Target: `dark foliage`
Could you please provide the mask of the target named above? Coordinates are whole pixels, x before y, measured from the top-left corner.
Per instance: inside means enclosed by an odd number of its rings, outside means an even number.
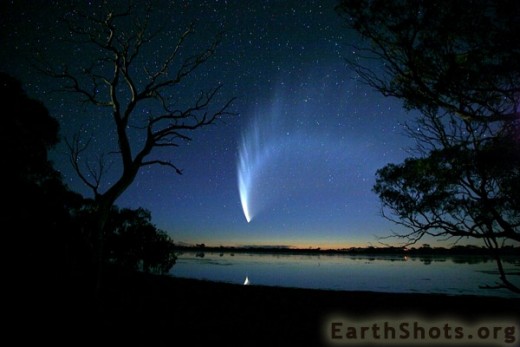
[[[59,122],[52,118],[42,103],[28,97],[17,80],[9,75],[0,73],[1,102],[6,111],[3,118],[3,125],[0,131],[0,144],[4,150],[4,177],[10,188],[5,191],[4,198],[7,203],[2,210],[2,222],[11,229],[7,232],[12,253],[12,263],[25,271],[30,270],[34,281],[47,284],[41,295],[51,295],[57,299],[68,291],[88,291],[94,282],[94,229],[96,225],[94,203],[69,190],[62,181],[61,176],[53,167],[48,158],[48,150],[58,143]],[[113,227],[108,235],[111,239],[111,263],[119,267],[158,272],[167,272],[174,263],[173,242],[165,233],[156,229],[151,223],[150,213],[141,209],[134,211],[114,208]],[[141,267],[137,267],[137,262],[141,262]]]
[[[383,214],[389,219],[400,225],[407,227],[411,232],[393,235],[405,240],[409,244],[418,242],[425,234],[446,239],[474,238],[484,243],[496,259],[501,279],[506,287],[514,291],[520,291],[507,280],[501,261],[505,242],[520,242],[520,236],[520,142],[516,140],[515,129],[510,122],[504,122],[501,127],[496,123],[492,128],[488,123],[463,121],[454,117],[448,117],[448,122],[435,114],[426,114],[419,122],[422,126],[421,132],[411,134],[418,142],[418,151],[422,156],[409,158],[400,164],[389,164],[378,171],[374,192],[378,194],[383,204]]]
[[[0,96],[4,111],[3,125],[0,129],[0,147],[9,150],[4,152],[4,157],[11,169],[4,173],[20,181],[41,182],[56,174],[47,159],[47,150],[51,148],[58,143],[58,134],[59,126],[57,121],[49,115],[48,111],[42,103],[28,97],[17,80],[3,73],[0,73]]]
[[[520,150],[520,146],[511,143],[504,147],[502,143],[489,143],[483,147],[480,153],[460,147],[434,151],[424,158],[408,158],[400,165],[390,164],[377,172],[377,180],[373,190],[379,195],[385,206],[390,208],[398,218],[398,222],[410,227],[417,233],[413,235],[413,240],[426,233],[436,235],[469,236],[478,238],[499,237],[520,241],[520,206],[518,202],[520,191],[517,183],[520,179],[520,162],[517,154]],[[506,155],[508,160],[496,160]]]
[[[4,180],[10,187],[4,196],[7,202],[3,211],[3,222],[14,230],[10,234],[13,238],[12,246],[16,248],[19,259],[16,263],[37,261],[48,268],[48,275],[57,274],[65,268],[64,264],[70,264],[75,253],[70,246],[78,240],[68,230],[72,223],[69,211],[80,203],[82,197],[69,191],[62,183],[60,174],[54,170],[46,152],[57,143],[59,126],[56,120],[51,117],[42,103],[28,97],[17,80],[3,73],[0,76],[0,92],[1,104],[5,111],[3,115],[3,125],[0,131],[0,145],[4,150]]]
[[[164,232],[156,228],[151,222],[151,216],[150,212],[141,208],[135,210],[127,209],[120,209],[114,207],[107,222],[106,237],[106,257],[109,263],[115,264],[123,269],[132,270],[141,270],[145,272],[167,273],[174,264],[176,259],[174,253],[174,244],[172,239]]]
[[[93,248],[98,269],[96,289],[101,288],[103,266],[105,225],[116,201],[133,182],[141,168],[152,166],[165,166],[171,168],[180,175],[183,171],[170,161],[158,155],[157,149],[174,149],[191,140],[193,132],[214,124],[221,118],[233,115],[229,110],[234,98],[229,99],[217,107],[221,85],[211,87],[205,86],[204,90],[190,98],[184,98],[180,104],[175,96],[182,92],[181,84],[214,56],[222,37],[218,35],[202,49],[188,45],[195,31],[193,24],[178,29],[177,39],[167,38],[167,43],[158,54],[145,48],[151,43],[166,37],[166,29],[156,22],[159,9],[153,6],[152,2],[138,3],[131,2],[126,4],[103,4],[96,12],[76,6],[71,6],[63,18],[64,29],[71,37],[64,43],[69,47],[80,47],[89,52],[76,66],[64,63],[58,69],[54,63],[42,64],[39,71],[62,82],[61,87],[64,91],[77,96],[84,102],[93,106],[100,112],[111,115],[113,129],[117,135],[117,151],[109,150],[100,154],[98,162],[94,164],[81,160],[81,153],[88,149],[88,143],[83,142],[78,132],[68,144],[71,163],[78,177],[91,191],[94,197],[96,218],[95,225],[90,232],[94,234]],[[109,183],[104,180],[109,166],[105,159],[105,154],[114,152],[121,170],[116,172],[116,178]],[[144,105],[155,105],[151,114],[144,116],[137,111]],[[148,64],[151,56],[157,64]],[[139,127],[132,126],[136,122],[141,123]]]
[[[415,243],[427,234],[444,238],[474,237],[482,241],[494,252],[502,281],[506,287],[520,292],[508,282],[502,269],[500,251],[505,240],[520,241],[519,183],[520,179],[520,141],[518,135],[520,92],[520,49],[512,44],[520,34],[520,3],[512,0],[504,1],[447,0],[425,1],[403,0],[341,0],[336,9],[345,19],[347,26],[360,34],[365,44],[355,48],[359,56],[349,59],[349,63],[364,81],[386,96],[402,99],[406,108],[418,110],[423,114],[416,128],[408,127],[408,134],[417,141],[418,157],[409,158],[399,165],[390,164],[377,172],[377,180],[374,190],[393,215],[383,214],[397,223],[411,229],[411,233],[394,235]],[[372,59],[382,62],[379,68],[367,67],[366,62]]]
[[[520,2],[513,0],[504,1],[446,0],[425,1],[405,0],[342,0],[337,7],[338,12],[343,16],[348,27],[359,32],[367,44],[355,49],[360,54],[349,61],[366,82],[384,94],[402,99],[408,109],[431,110],[439,109],[469,120],[492,121],[518,118],[518,102],[520,87],[520,48],[516,44],[520,31]],[[377,70],[366,68],[364,57],[381,61],[381,68]]]

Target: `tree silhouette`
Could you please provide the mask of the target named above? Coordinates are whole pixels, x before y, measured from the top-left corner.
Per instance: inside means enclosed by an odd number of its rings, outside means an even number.
[[[169,39],[174,44],[160,53],[163,57],[162,61],[157,61],[156,53],[147,49],[149,44],[161,34],[161,29],[152,29],[152,15],[154,11],[150,5],[140,7],[132,1],[125,9],[109,9],[106,5],[94,13],[83,13],[78,10],[71,10],[65,17],[73,42],[89,46],[93,54],[82,63],[82,67],[76,70],[64,64],[60,69],[45,67],[41,69],[45,73],[63,81],[63,89],[80,96],[83,102],[95,106],[102,112],[110,113],[117,136],[118,148],[116,152],[122,165],[122,170],[114,182],[104,189],[103,180],[108,168],[102,154],[96,165],[80,160],[88,147],[90,141],[83,142],[78,134],[68,142],[71,162],[79,178],[93,192],[97,213],[95,232],[97,236],[96,257],[99,267],[98,288],[100,284],[103,249],[103,230],[113,204],[133,182],[140,169],[147,166],[158,165],[170,167],[179,175],[183,171],[170,161],[153,156],[156,149],[177,148],[182,142],[191,140],[191,132],[215,123],[219,118],[230,115],[229,108],[233,99],[228,100],[218,107],[211,107],[222,86],[213,87],[194,96],[190,107],[181,85],[189,76],[212,57],[220,43],[219,34],[209,46],[194,53],[185,50],[186,44],[194,32],[194,25],[188,25],[176,41]],[[145,107],[153,111],[144,118],[139,107]],[[182,95],[182,104],[176,105],[176,95]],[[137,132],[137,137],[131,137]]]
[[[374,189],[391,215],[382,210],[386,217],[411,229],[411,233],[395,235],[406,238],[408,243],[415,243],[427,234],[439,237],[470,237],[482,240],[495,256],[503,285],[518,293],[518,288],[508,281],[502,268],[500,252],[504,240],[519,241],[520,216],[519,193],[520,169],[518,128],[520,119],[520,50],[511,46],[520,32],[520,4],[516,1],[484,1],[342,0],[336,9],[344,18],[347,26],[360,34],[365,43],[353,48],[354,57],[347,60],[362,80],[386,96],[402,99],[406,108],[420,111],[422,115],[415,126],[407,128],[408,135],[417,140],[417,157],[409,158],[399,165],[391,164],[378,171]],[[379,66],[365,64],[369,61],[381,62]]]
[[[167,273],[174,264],[176,259],[174,253],[174,244],[170,237],[162,231],[157,229],[151,222],[151,215],[149,211],[141,208],[135,210],[127,209],[120,209],[113,207],[106,227],[107,239],[106,255],[109,263],[115,264],[121,268],[134,271],[139,270],[146,272]]]
[[[502,127],[477,121],[465,122],[454,116],[447,115],[440,117],[436,114],[429,114],[422,117],[414,128],[420,127],[420,132],[410,129],[409,133],[419,142],[418,151],[423,156],[408,158],[400,165],[390,164],[378,171],[374,190],[379,196],[383,204],[383,215],[398,224],[409,228],[411,232],[392,235],[405,239],[407,244],[414,244],[425,235],[449,239],[472,238],[482,240],[495,258],[503,286],[520,294],[520,290],[508,280],[502,265],[501,252],[505,240],[520,241],[520,145],[514,138],[517,129],[511,127],[509,121]],[[385,213],[385,208],[390,210],[391,214]]]
[[[58,135],[59,125],[57,121],[49,115],[48,111],[42,103],[27,96],[18,80],[4,73],[0,73],[0,95],[4,111],[3,125],[0,131],[0,148],[8,149],[5,154],[5,160],[9,165],[9,170],[4,171],[8,178],[19,183],[41,182],[56,174],[47,158],[47,151],[58,143]]]
[[[3,175],[5,184],[9,185],[9,189],[5,189],[3,197],[6,203],[2,209],[4,227],[20,229],[18,233],[9,233],[15,237],[14,247],[22,247],[17,255],[33,259],[33,254],[41,254],[53,249],[57,251],[56,246],[61,240],[63,223],[67,216],[67,203],[72,201],[74,194],[69,192],[61,182],[61,177],[58,172],[53,169],[52,164],[48,159],[47,151],[57,143],[59,126],[57,121],[49,115],[48,111],[42,103],[27,96],[18,80],[4,73],[0,73],[0,100],[4,110],[3,125],[0,130],[0,145],[4,150],[4,166]],[[59,252],[55,252],[57,259]],[[47,230],[42,233],[42,228]]]
[[[3,176],[5,188],[2,195],[3,204],[0,214],[5,237],[3,242],[8,265],[4,281],[7,298],[20,298],[7,314],[17,323],[21,324],[20,316],[26,325],[32,328],[41,327],[45,322],[53,326],[62,326],[63,321],[58,317],[64,317],[71,313],[69,309],[73,298],[82,297],[89,271],[89,256],[81,250],[86,248],[74,224],[72,211],[82,204],[82,197],[68,190],[62,182],[60,174],[55,170],[48,158],[48,152],[58,141],[58,122],[52,117],[42,103],[27,96],[18,80],[0,72],[0,102],[2,106],[2,127],[0,127],[0,145],[4,153]],[[52,310],[55,314],[52,318],[47,315]]]
[[[368,44],[354,47],[355,55],[349,62],[363,80],[386,96],[393,96],[403,100],[407,108],[423,111],[439,109],[467,120],[491,121],[504,120],[514,120],[519,118],[520,76],[520,49],[511,43],[517,41],[520,30],[520,3],[514,0],[500,1],[474,1],[470,0],[454,1],[447,0],[429,1],[399,0],[342,0],[336,9],[345,19],[346,25],[360,34]],[[364,63],[375,60],[381,63],[378,69]]]

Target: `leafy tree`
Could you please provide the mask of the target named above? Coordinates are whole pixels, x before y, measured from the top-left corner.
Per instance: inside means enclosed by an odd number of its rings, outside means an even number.
[[[158,156],[159,150],[176,148],[184,142],[191,140],[192,132],[215,123],[219,118],[232,114],[228,111],[233,99],[228,100],[217,107],[212,106],[221,88],[220,84],[188,99],[184,86],[185,80],[212,57],[220,43],[219,35],[206,48],[190,51],[185,47],[195,31],[193,24],[180,31],[177,39],[166,37],[164,41],[170,44],[158,52],[153,50],[150,45],[153,41],[161,39],[164,29],[157,25],[152,7],[139,2],[131,2],[125,7],[118,4],[112,9],[105,3],[93,12],[71,9],[64,18],[72,48],[80,47],[90,54],[73,66],[62,64],[60,68],[50,65],[41,69],[45,73],[62,81],[64,90],[78,95],[82,101],[111,116],[113,126],[117,135],[117,149],[109,152],[118,157],[121,171],[113,170],[116,177],[110,184],[103,181],[110,166],[104,161],[106,152],[101,154],[97,163],[81,161],[90,141],[84,142],[78,135],[68,142],[71,163],[79,178],[93,193],[97,215],[94,231],[97,240],[95,248],[97,261],[99,266],[98,290],[101,284],[103,248],[103,231],[112,207],[117,200],[133,182],[141,168],[156,165],[169,167],[179,174],[183,171],[173,163]]]
[[[82,204],[82,197],[68,190],[62,182],[60,174],[54,170],[48,158],[48,152],[58,141],[58,122],[49,113],[42,103],[29,97],[24,91],[20,82],[11,76],[0,72],[0,102],[3,108],[0,132],[0,145],[3,151],[4,161],[2,169],[5,188],[2,195],[3,205],[0,213],[5,237],[3,241],[8,267],[3,281],[7,298],[24,298],[14,301],[7,313],[15,323],[33,327],[41,327],[43,323],[48,329],[36,330],[44,334],[53,330],[49,327],[64,326],[60,317],[68,317],[71,313],[71,303],[75,298],[82,297],[89,268],[88,255],[85,245],[74,223],[74,210]],[[53,318],[47,314],[52,310]]]
[[[508,280],[501,261],[501,249],[506,240],[520,242],[520,143],[514,140],[513,133],[504,133],[504,128],[499,128],[500,136],[495,132],[489,124],[480,122],[465,123],[453,116],[445,116],[445,120],[436,115],[422,117],[419,123],[422,127],[420,133],[413,133],[419,144],[419,149],[424,155],[407,159],[401,164],[389,164],[378,171],[374,190],[379,196],[383,204],[383,214],[391,220],[410,229],[409,233],[393,235],[405,239],[407,244],[415,243],[425,235],[444,238],[473,238],[482,240],[491,251],[496,260],[503,286],[516,292],[520,292],[518,288]],[[391,210],[390,214],[386,213],[385,209]]]
[[[115,206],[112,210],[106,229],[106,256],[109,262],[127,270],[141,270],[145,272],[151,272],[164,273],[168,272],[175,262],[176,258],[174,251],[174,244],[170,237],[164,232],[156,228],[151,222],[151,215],[149,211],[139,208],[135,210],[127,209],[119,209]]]
[[[408,135],[417,140],[417,156],[409,158],[399,165],[390,164],[377,172],[377,180],[374,189],[391,215],[382,210],[386,217],[411,229],[411,233],[398,235],[413,244],[427,234],[440,237],[473,237],[482,240],[492,251],[498,266],[503,285],[514,291],[519,291],[506,277],[501,264],[500,250],[505,240],[519,241],[519,172],[520,168],[518,127],[520,118],[520,49],[511,45],[520,32],[520,3],[512,0],[502,1],[447,0],[425,1],[403,0],[341,0],[336,9],[345,19],[347,26],[360,34],[365,42],[354,48],[355,56],[348,61],[361,79],[384,95],[396,97],[404,101],[405,108],[419,110],[422,114],[415,127],[408,127]]]
[[[3,197],[6,202],[2,211],[3,216],[2,220],[5,225],[22,230],[17,233],[10,233],[18,240],[14,245],[26,248],[18,254],[28,256],[33,259],[32,255],[53,250],[58,251],[65,221],[68,217],[68,206],[77,203],[77,196],[69,191],[62,183],[60,174],[52,168],[52,163],[48,160],[47,151],[57,144],[59,126],[57,121],[49,115],[48,111],[42,103],[27,96],[18,80],[4,73],[0,73],[0,101],[4,108],[3,119],[3,125],[0,130],[0,145],[4,150],[5,166],[3,172],[4,179],[9,188],[5,190]],[[64,252],[55,252],[56,256]]]
[[[3,125],[0,131],[0,147],[6,149],[4,157],[9,166],[9,170],[5,170],[4,174],[19,183],[33,183],[37,184],[56,175],[47,156],[47,151],[58,143],[58,135],[59,125],[57,121],[49,115],[48,111],[42,103],[27,96],[18,80],[4,73],[0,73],[0,96],[4,110]]]
[[[350,64],[359,74],[362,79],[384,95],[397,97],[403,100],[406,107],[423,111],[440,109],[468,120],[490,121],[519,119],[520,77],[520,47],[516,44],[520,30],[520,2],[513,0],[500,1],[450,0],[420,1],[412,0],[341,0],[337,8],[348,27],[359,33],[366,43],[355,47],[356,57],[349,59]],[[375,68],[374,61],[381,64]]]

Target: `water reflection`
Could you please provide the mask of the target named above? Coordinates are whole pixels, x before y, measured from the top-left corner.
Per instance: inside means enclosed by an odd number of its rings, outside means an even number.
[[[498,280],[494,261],[490,258],[474,256],[413,256],[387,255],[383,256],[341,255],[310,255],[235,253],[208,252],[191,253],[179,253],[177,262],[170,272],[173,276],[243,284],[246,276],[256,285],[282,286],[342,290],[360,290],[394,292],[415,292],[457,294],[492,295],[512,297],[511,293],[505,290],[482,290],[479,286],[493,284]],[[511,273],[510,280],[520,286],[520,276],[518,276],[518,258],[508,258],[503,260],[507,271]]]

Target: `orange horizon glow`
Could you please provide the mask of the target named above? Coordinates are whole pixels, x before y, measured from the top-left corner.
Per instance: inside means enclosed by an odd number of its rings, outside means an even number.
[[[382,248],[391,246],[398,247],[405,246],[398,241],[394,242],[381,243],[376,240],[372,242],[364,241],[341,242],[312,240],[307,241],[285,240],[260,241],[224,242],[209,240],[207,242],[203,241],[183,242],[179,243],[190,245],[203,244],[207,247],[212,247],[216,248],[221,247],[233,247],[237,248],[246,247],[284,247],[294,249],[312,249],[331,250],[355,248],[365,248],[369,247]],[[420,241],[415,244],[407,246],[406,248],[421,248],[425,243],[433,247],[440,247],[449,248],[453,246],[453,242],[441,242],[437,240],[425,240]],[[475,244],[475,242],[471,242],[465,243],[461,242],[456,245],[463,245]]]

